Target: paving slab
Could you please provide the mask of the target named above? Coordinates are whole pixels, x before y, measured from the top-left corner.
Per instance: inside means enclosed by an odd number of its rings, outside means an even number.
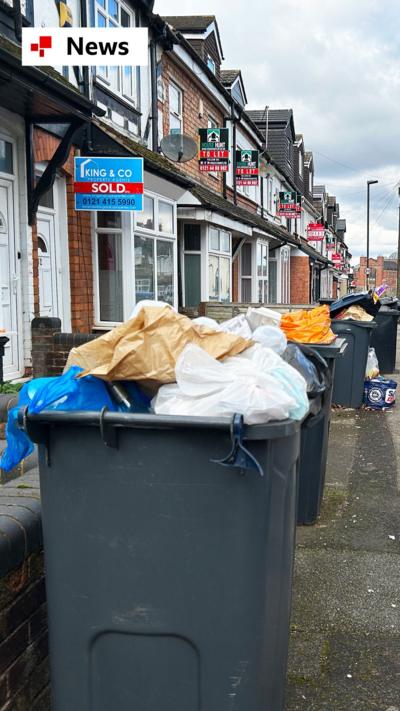
[[[298,527],[293,599],[292,624],[285,711],[400,711],[400,411],[400,402],[396,409],[384,412],[345,410],[335,410],[332,417],[325,495],[320,519],[314,527]]]

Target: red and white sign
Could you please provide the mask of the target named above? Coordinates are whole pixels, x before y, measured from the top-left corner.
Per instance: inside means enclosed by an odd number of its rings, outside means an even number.
[[[338,253],[334,253],[333,255],[332,253],[331,259],[335,266],[341,266],[343,263],[342,256]]]
[[[143,194],[144,190],[144,183],[101,182],[74,182],[74,193],[99,194]]]
[[[210,149],[212,150],[200,150],[199,153],[199,158],[201,159],[218,158],[229,158],[229,151],[227,150],[214,150]]]
[[[307,237],[308,241],[313,241],[317,242],[319,241],[323,241],[325,234],[325,229],[323,224],[317,223],[310,223],[307,227]]]

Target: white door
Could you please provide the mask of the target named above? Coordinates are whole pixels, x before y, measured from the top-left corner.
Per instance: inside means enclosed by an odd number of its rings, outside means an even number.
[[[5,357],[3,363],[5,379],[11,379],[20,375],[20,365],[18,323],[18,278],[19,274],[15,244],[15,228],[13,192],[13,182],[6,179],[0,178],[0,329],[4,329],[9,341],[5,349]]]
[[[39,298],[40,316],[57,317],[61,319],[63,331],[71,330],[71,318],[68,235],[66,185],[64,177],[57,176],[55,183],[41,198],[37,214],[38,254],[39,262]],[[39,164],[40,171],[45,169],[45,164]]]
[[[39,294],[40,316],[45,317],[57,317],[62,318],[62,305],[60,302],[58,294],[59,288],[59,280],[55,234],[55,215],[38,211],[37,216],[38,249],[39,271]]]

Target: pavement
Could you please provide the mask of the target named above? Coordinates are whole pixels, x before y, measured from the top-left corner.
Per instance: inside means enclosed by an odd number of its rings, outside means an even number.
[[[293,596],[293,603],[285,711],[400,711],[400,401],[395,409],[384,412],[361,410],[336,410],[332,417],[326,487],[321,517],[315,527],[298,527]]]
[[[382,412],[359,410],[335,410],[332,417],[325,493],[321,516],[315,526],[297,528],[297,538],[290,645],[285,711],[400,711],[400,396],[398,404],[393,410]],[[2,496],[39,496],[38,474],[35,465],[29,472],[0,487],[0,504]]]

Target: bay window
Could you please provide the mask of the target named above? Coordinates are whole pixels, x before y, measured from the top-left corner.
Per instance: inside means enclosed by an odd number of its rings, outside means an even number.
[[[103,82],[108,85],[113,92],[122,96],[134,105],[137,105],[137,68],[130,66],[111,66],[105,65],[97,68],[97,77]],[[95,0],[95,26],[101,28],[124,28],[135,27],[135,16],[133,11],[119,0]]]
[[[176,260],[176,217],[174,204],[166,199],[153,195],[145,194],[144,199],[143,211],[138,213],[104,212],[96,213],[94,245],[96,262],[95,267],[96,278],[95,282],[97,298],[96,320],[99,325],[109,325],[122,322],[128,318],[135,304],[144,299],[159,300],[177,307]]]

